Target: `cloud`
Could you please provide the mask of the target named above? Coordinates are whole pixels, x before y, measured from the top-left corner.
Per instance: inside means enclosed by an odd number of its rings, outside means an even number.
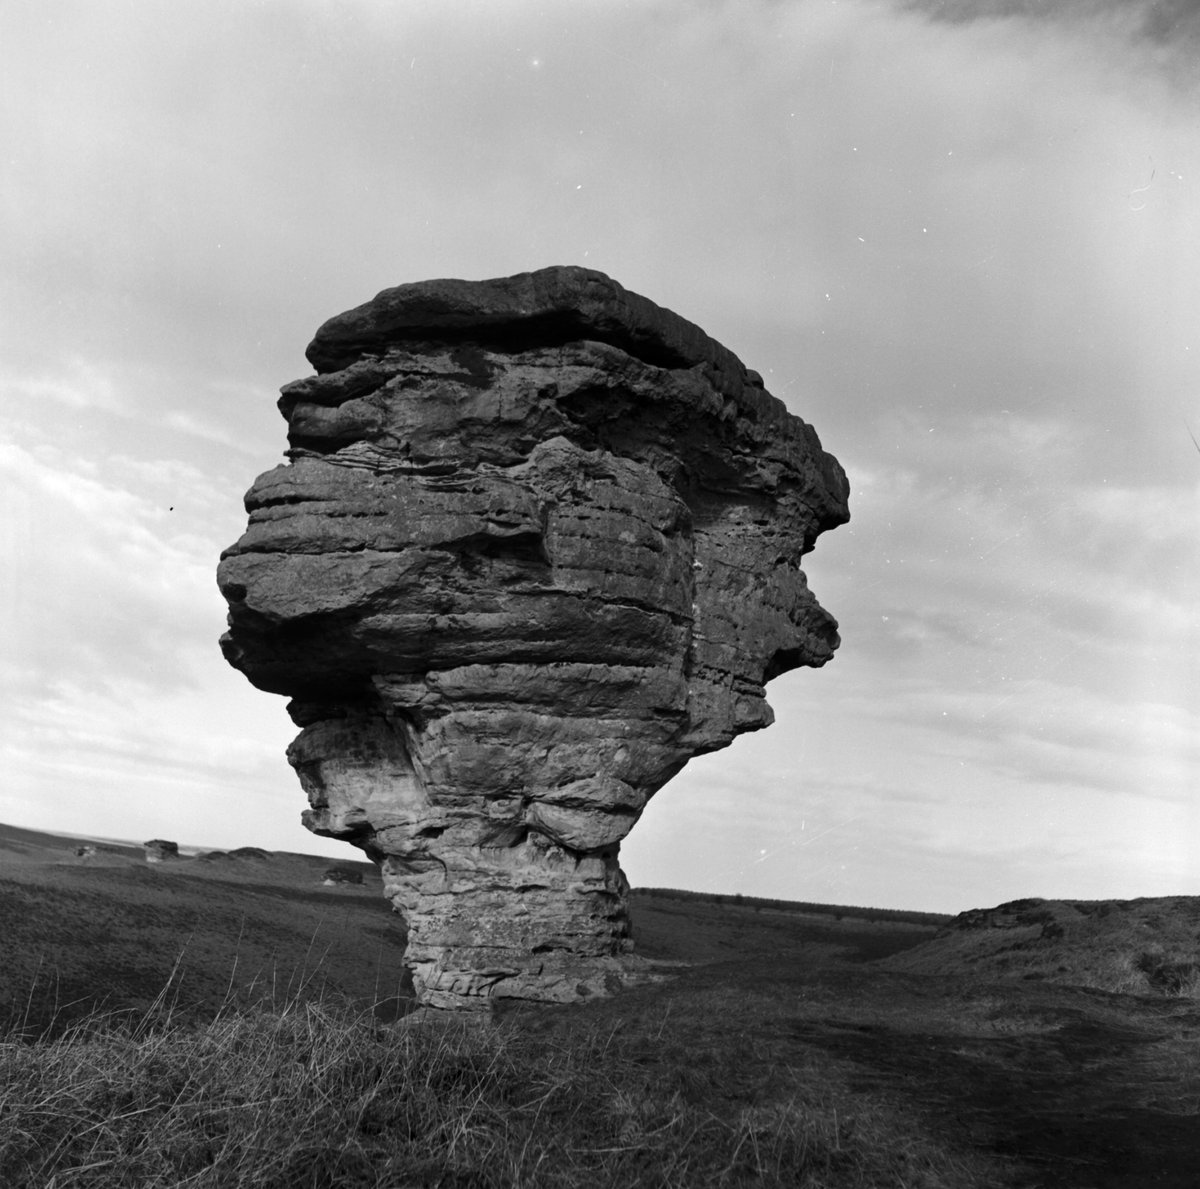
[[[590,264],[697,322],[746,358],[848,467],[854,521],[821,540],[806,566],[814,592],[842,622],[843,650],[827,670],[786,676],[770,687],[780,726],[690,766],[655,802],[627,848],[637,879],[695,886],[739,878],[746,892],[946,907],[1028,887],[1146,886],[1184,868],[1182,805],[1193,764],[1197,460],[1186,426],[1200,424],[1200,142],[1194,118],[1195,4],[728,3],[405,5],[361,2],[177,3],[167,8],[45,0],[0,10],[7,184],[0,203],[5,529],[5,608],[24,629],[6,644],[24,732],[18,771],[81,814],[89,762],[101,801],[158,804],[211,805],[213,822],[279,812],[290,827],[301,804],[280,752],[290,731],[281,707],[226,670],[214,646],[225,613],[211,579],[217,553],[242,532],[241,492],[285,447],[274,389],[309,371],[302,348],[323,319],[405,279],[498,275],[555,262]]]
[[[960,909],[964,855],[980,864],[971,879],[1008,899],[1033,886],[1081,897],[1187,886],[1189,853],[1174,833],[1159,860],[1149,861],[1149,841],[1122,842],[1170,823],[1171,832],[1188,828],[1200,747],[1200,723],[1191,706],[1191,664],[1200,636],[1191,607],[1200,569],[1193,545],[1197,487],[1111,485],[1096,481],[1086,440],[1071,433],[1063,415],[962,414],[930,431],[915,408],[883,419],[900,457],[857,477],[853,522],[819,544],[807,566],[815,593],[840,617],[844,648],[825,671],[787,675],[768,690],[784,735],[765,732],[685,770],[663,794],[675,808],[669,836],[695,845],[709,867],[737,876],[744,890],[801,886],[810,899],[876,886],[872,864],[881,863],[891,879],[908,862],[926,862],[926,882],[912,878],[913,905]],[[652,833],[631,838],[634,872],[658,851]],[[755,839],[783,837],[770,862],[756,858]],[[798,844],[794,825],[803,814],[821,842]]]
[[[1023,20],[1069,25],[1092,21],[1120,31],[1129,37],[1174,45],[1200,38],[1200,4],[1195,0],[1059,0],[1053,5],[1040,0],[906,0],[906,7],[925,12],[939,20],[955,23],[965,23],[982,20],[1019,18]]]
[[[213,650],[225,615],[212,575],[220,549],[238,533],[242,519],[236,504],[234,470],[163,441],[163,430],[136,421],[135,403],[108,381],[79,385],[74,370],[62,377],[6,378],[0,478],[6,509],[3,546],[7,562],[2,596],[10,621],[24,626],[4,639],[9,679],[21,678],[21,704],[35,690],[49,690],[60,676],[99,692],[118,682],[139,682],[147,696],[196,682],[197,657]],[[59,407],[44,417],[45,404],[30,406],[31,396],[52,392]],[[87,398],[98,389],[108,398],[93,402]]]
[[[216,647],[225,612],[212,580],[219,544],[208,521],[214,498],[205,474],[179,460],[144,461],[121,456],[81,457],[43,441],[0,446],[0,493],[10,514],[5,521],[6,580],[2,590],[6,620],[19,628],[5,636],[0,697],[8,729],[2,751],[8,783],[5,813],[27,823],[121,837],[158,834],[211,844],[244,845],[249,835],[265,839],[298,819],[297,793],[281,756],[293,730],[279,700],[267,700],[231,675]]]

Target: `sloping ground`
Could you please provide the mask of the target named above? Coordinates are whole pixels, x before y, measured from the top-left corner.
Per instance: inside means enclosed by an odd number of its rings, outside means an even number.
[[[1039,981],[998,983],[962,976],[925,976],[882,971],[873,963],[861,977],[826,969],[809,976],[813,989],[801,998],[788,1036],[853,1066],[850,1084],[856,1091],[902,1105],[922,1133],[936,1135],[957,1148],[1015,1162],[984,1183],[1042,1189],[1194,1189],[1200,1160],[1200,1012],[1191,1000],[1146,999]]]
[[[389,910],[375,865],[246,847],[147,864],[142,847],[106,845],[85,857],[75,853],[82,840],[0,825],[0,1023],[22,1022],[35,1030],[53,1021],[60,1027],[94,1010],[144,1010],[167,987],[182,1009],[209,1017],[228,999],[289,998],[302,986],[314,994],[332,991],[360,1004],[374,1004],[381,1019],[405,1012],[412,987],[402,968],[405,934],[402,920]],[[639,953],[671,963],[703,963],[785,951],[817,966],[841,956],[857,962],[890,953],[931,935],[931,927],[893,921],[840,920],[829,914],[759,910],[634,892],[634,930]],[[362,876],[363,883],[325,883],[330,868]]]
[[[934,935],[934,926],[895,919],[887,913],[880,917],[837,915],[831,912],[759,908],[693,896],[634,890],[631,899],[632,930],[637,952],[649,958],[698,964],[775,957],[814,966],[840,961],[862,963],[906,950]]]
[[[177,1029],[178,1061],[144,1061],[132,1033],[131,1074],[85,1046],[77,1061],[99,1062],[91,1111],[111,1110],[114,1086],[153,1067],[179,1071],[180,1080],[109,1121],[161,1163],[160,1115],[182,1105],[204,1123],[193,1138],[203,1163],[215,1133],[247,1128],[247,1148],[267,1162],[299,1136],[296,1160],[356,1161],[354,1177],[328,1183],[384,1187],[431,1184],[562,1189],[563,1184],[911,1189],[1194,1189],[1200,1164],[1200,1004],[1160,993],[1140,996],[1058,984],[1103,975],[1103,954],[1126,956],[1149,987],[1186,963],[1196,937],[1196,901],[1182,898],[1108,905],[1025,901],[962,916],[949,928],[635,893],[633,914],[639,952],[673,965],[670,978],[571,1009],[510,1004],[464,1032],[467,1049],[442,1052],[418,1025],[384,1029],[366,1012],[334,1065],[288,1028],[311,1019],[325,1042],[322,1006],[263,1017],[227,1013],[209,1029]],[[78,859],[69,840],[15,838],[0,831],[0,949],[0,995],[10,1020],[46,1023],[73,992],[92,1002],[137,1006],[161,990],[177,960],[180,997],[246,1000],[255,985],[284,1004],[298,989],[369,1005],[394,993],[404,938],[368,864],[364,886],[322,887],[328,859],[285,854],[147,864],[133,855]],[[45,1040],[3,1045],[0,1052],[36,1071],[47,1066]],[[52,1137],[81,1134],[88,1152],[65,1151],[63,1169],[92,1155],[94,1119],[54,1127]],[[197,1067],[217,1059],[212,1103],[183,1099]],[[281,1037],[275,1066],[243,1054],[248,1032]],[[300,1179],[222,1178],[218,1170],[197,1185],[289,1188]],[[302,1106],[283,1093],[307,1093],[324,1128],[310,1137]],[[270,1090],[249,1095],[230,1072],[241,1062]],[[51,1175],[7,1177],[0,1128],[0,1183],[41,1187]],[[260,1099],[278,1118],[278,1137],[245,1108]],[[40,1087],[29,1094],[29,1118],[48,1119]],[[77,1106],[81,1087],[74,1072],[59,1089]],[[33,1133],[23,1124],[9,1128],[10,1149]],[[445,1101],[437,1128],[419,1112]],[[383,1073],[399,1060],[407,1072],[395,1085]],[[81,1186],[129,1185],[97,1174]],[[224,1055],[221,1030],[240,1029]],[[113,1167],[134,1159],[123,1145]]]
[[[961,913],[926,942],[886,959],[881,965],[890,970],[936,975],[971,975],[992,979],[1040,980],[1133,995],[1161,995],[1200,998],[1200,897],[1181,896],[1120,901],[1070,901],[1027,899]]]
[[[916,1145],[931,1137],[964,1161],[946,1184],[1031,1189],[1194,1189],[1200,1164],[1200,1006],[1173,993],[1187,989],[1196,958],[1198,899],[1183,897],[1107,904],[1026,901],[962,915],[939,930],[805,913],[764,914],[728,905],[634,901],[639,950],[652,958],[696,954],[697,966],[661,989],[640,991],[645,1010],[671,1016],[666,1034],[690,1059],[696,1077],[709,1072],[709,1034],[731,1024],[740,1032],[749,1065],[727,1074],[730,1086],[760,1070],[819,1073],[826,1086],[850,1093],[836,1108],[848,1136],[868,1135],[887,1111],[910,1128]],[[938,1185],[936,1175],[893,1166],[890,1174],[865,1185]],[[594,1005],[604,1019],[638,1014],[632,997]],[[1105,981],[1123,986],[1094,990]]]
[[[405,993],[401,960],[405,937],[402,924],[383,899],[378,875],[371,863],[342,862],[340,866],[362,871],[364,883],[327,888],[321,881],[331,862],[326,858],[244,848],[223,855],[147,863],[140,847],[110,846],[83,857],[75,853],[80,840],[4,826],[0,828],[0,1023],[18,1023],[36,1030],[54,1022],[59,1027],[94,1010],[144,1010],[165,989],[184,1011],[210,1016],[228,999],[239,1001],[335,991],[361,1004],[380,1002],[382,1015],[394,1014]]]
[[[20,862],[24,863],[62,860],[70,856],[76,857],[75,852],[86,845],[94,847],[99,854],[109,859],[121,858],[144,860],[144,847],[128,843],[82,835],[58,835],[0,823],[0,863]]]

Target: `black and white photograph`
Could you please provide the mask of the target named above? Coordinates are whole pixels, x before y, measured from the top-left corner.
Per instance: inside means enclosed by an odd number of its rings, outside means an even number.
[[[532,1189],[773,1186],[815,1189],[1194,1189],[1200,1157],[1200,0],[6,0],[0,7],[0,462],[5,630],[0,636],[0,1185],[17,1189]]]

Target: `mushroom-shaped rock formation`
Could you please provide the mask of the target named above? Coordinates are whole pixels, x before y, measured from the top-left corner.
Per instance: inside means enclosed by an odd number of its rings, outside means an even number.
[[[821,532],[848,520],[846,476],[811,428],[765,391],[760,377],[697,327],[591,269],[556,267],[491,281],[436,280],[399,286],[324,324],[306,352],[318,374],[283,387],[279,406],[289,425],[289,462],[259,477],[247,496],[248,531],[223,556],[217,579],[230,608],[223,654],[260,689],[286,695],[300,733],[287,753],[311,802],[304,823],[316,833],[353,842],[381,865],[385,894],[408,923],[407,959],[419,1000],[429,1007],[479,1007],[495,996],[561,1001],[612,991],[635,972],[618,848],[651,796],[692,758],[772,722],[763,683],[793,667],[824,665],[839,644],[835,623],[810,594],[799,562]]]

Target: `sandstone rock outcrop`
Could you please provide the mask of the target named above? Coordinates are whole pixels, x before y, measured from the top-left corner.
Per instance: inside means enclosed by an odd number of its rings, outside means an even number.
[[[361,871],[353,871],[336,867],[325,870],[322,880],[323,884],[327,886],[350,885],[362,885],[365,880]]]
[[[177,842],[161,839],[153,839],[144,843],[146,862],[157,863],[180,858]]]
[[[123,856],[129,853],[120,848],[96,843],[86,843],[75,846],[74,851],[74,856],[86,860],[111,856]]]
[[[222,558],[218,579],[230,609],[224,655],[260,689],[285,695],[300,732],[288,754],[311,803],[304,822],[314,833],[348,840],[381,864],[385,892],[409,926],[407,958],[420,1001],[434,1007],[477,1006],[496,996],[565,1001],[614,989],[634,970],[618,847],[651,796],[690,759],[772,722],[763,684],[789,668],[824,665],[839,644],[835,623],[810,594],[799,563],[821,532],[848,520],[846,476],[812,429],[765,391],[760,377],[697,327],[589,269],[555,268],[484,282],[441,280],[399,286],[323,325],[306,353],[318,374],[284,386],[278,406],[288,422],[289,462],[259,477],[247,497],[248,531]]]

